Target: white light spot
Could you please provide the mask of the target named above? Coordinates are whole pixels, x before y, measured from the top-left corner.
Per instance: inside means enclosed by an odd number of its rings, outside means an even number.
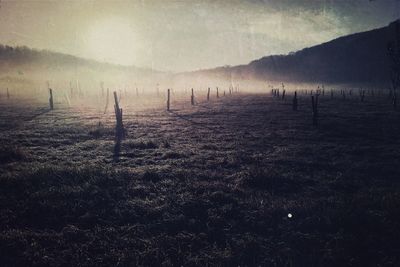
[[[292,214],[290,213],[288,213],[288,218],[292,218]]]

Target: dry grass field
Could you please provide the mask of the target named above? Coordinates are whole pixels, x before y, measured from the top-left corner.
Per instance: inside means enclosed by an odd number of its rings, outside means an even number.
[[[163,99],[152,105],[137,100],[121,99],[126,136],[120,143],[115,141],[115,117],[111,101],[108,112],[104,115],[104,105],[87,104],[83,101],[67,106],[56,101],[54,110],[50,111],[47,102],[29,99],[0,99],[0,259],[2,266],[288,266],[400,266],[400,112],[393,110],[387,95],[367,95],[363,103],[355,94],[344,99],[336,91],[333,100],[327,94],[319,97],[319,126],[313,126],[310,95],[300,94],[298,111],[292,111],[291,93],[283,100],[272,97],[270,93],[249,94],[239,93],[206,101],[203,97],[192,107],[189,99],[172,102],[170,112],[166,111]]]

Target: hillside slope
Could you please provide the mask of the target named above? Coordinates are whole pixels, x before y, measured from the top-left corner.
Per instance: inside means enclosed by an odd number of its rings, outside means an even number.
[[[268,56],[251,62],[247,65],[228,67],[223,67],[195,72],[190,75],[209,75],[222,78],[249,79],[291,81],[316,82],[322,81],[327,82],[384,82],[389,79],[390,67],[390,59],[387,54],[387,48],[388,44],[396,39],[396,32],[398,32],[400,21],[398,20],[385,27],[365,32],[353,34],[335,39],[331,41],[295,52],[288,55],[278,55]]]

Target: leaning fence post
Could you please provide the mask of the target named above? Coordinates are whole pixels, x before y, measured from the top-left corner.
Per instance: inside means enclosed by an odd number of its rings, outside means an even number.
[[[285,90],[283,88],[282,99],[283,101],[285,97]]]
[[[296,111],[297,109],[298,102],[297,99],[297,91],[295,91],[293,101],[293,110]]]
[[[116,136],[118,140],[124,136],[124,131],[122,117],[122,110],[119,106],[118,100],[117,93],[118,92],[114,91],[114,96],[115,104],[114,106],[116,118]]]
[[[207,97],[207,101],[209,101],[210,95],[210,87],[208,87]]]
[[[170,89],[168,89],[167,92],[167,111],[170,111]]]
[[[50,108],[52,111],[54,106],[53,105],[53,95],[52,90],[53,89],[49,88],[49,95],[50,93],[49,102]]]

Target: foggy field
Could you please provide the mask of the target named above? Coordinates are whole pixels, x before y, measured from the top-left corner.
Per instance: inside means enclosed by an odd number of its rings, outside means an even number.
[[[337,91],[333,100],[328,93],[319,97],[319,126],[313,126],[310,95],[300,94],[298,111],[292,111],[292,92],[283,100],[272,97],[270,93],[254,94],[237,93],[216,99],[214,91],[209,103],[202,94],[195,106],[190,106],[189,94],[171,102],[171,112],[166,112],[164,97],[148,104],[140,99],[132,100],[120,98],[126,135],[119,146],[115,141],[115,118],[112,97],[107,111],[104,115],[104,101],[92,99],[92,103],[76,102],[69,106],[56,100],[54,110],[49,111],[47,101],[0,97],[0,261],[2,266],[182,266],[400,266],[400,112],[393,110],[387,95],[367,95],[362,103],[356,93],[343,99]]]

